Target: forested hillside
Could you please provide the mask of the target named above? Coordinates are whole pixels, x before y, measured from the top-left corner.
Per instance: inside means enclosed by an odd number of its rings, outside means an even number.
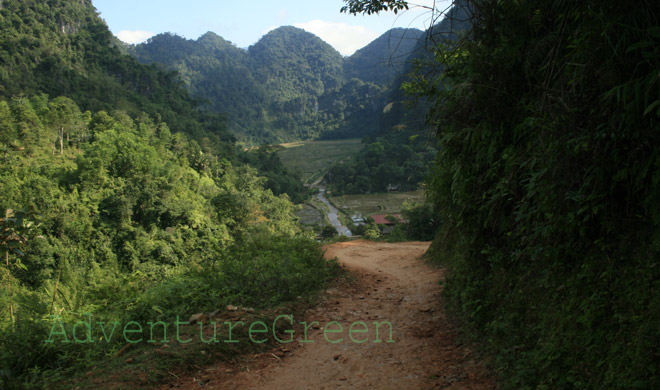
[[[244,134],[246,138],[259,137],[260,125],[266,123],[267,94],[265,88],[256,79],[245,51],[235,46],[212,32],[208,32],[195,41],[186,39],[170,33],[159,34],[151,38],[148,44],[129,47],[129,52],[142,63],[147,64],[157,63],[166,65],[168,69],[176,71],[192,95],[200,98],[203,106],[214,112],[221,113],[226,120],[227,126],[237,134]]]
[[[354,138],[379,133],[378,118],[388,101],[389,88],[421,32],[417,30],[393,29],[350,57],[344,58],[333,48],[314,35],[298,28],[287,26],[272,30],[246,51],[239,48],[210,32],[195,40],[188,40],[169,33],[156,35],[146,43],[130,47],[129,52],[144,64],[156,63],[179,73],[192,94],[200,99],[211,110],[226,116],[229,128],[238,139],[248,144],[258,144],[324,138]]]
[[[20,94],[30,96],[45,93],[52,97],[68,96],[83,110],[123,110],[132,116],[144,112],[150,115],[158,114],[173,130],[196,134],[208,130],[215,134],[222,130],[212,115],[195,112],[196,103],[190,97],[174,72],[164,72],[153,67],[140,66],[134,59],[120,54],[113,37],[89,1],[52,0],[48,1],[4,1],[0,15],[0,98],[7,99]]]
[[[419,39],[424,35],[422,31],[417,29],[393,28],[376,39],[366,46],[345,59],[343,66],[346,79],[356,78],[365,82],[369,82],[388,87],[396,77],[409,70],[410,59],[419,43]]]
[[[435,43],[431,65],[443,70],[439,73],[418,73],[417,83],[409,85],[432,103],[430,123],[438,138],[439,152],[427,187],[443,221],[433,246],[432,258],[448,267],[445,293],[453,309],[471,328],[476,341],[487,348],[505,389],[652,389],[660,387],[659,361],[660,351],[660,250],[660,132],[660,85],[657,78],[660,71],[660,9],[657,2],[639,2],[633,6],[617,1],[530,1],[502,2],[470,0],[472,29],[461,41]],[[407,5],[403,1],[349,2],[349,11],[371,13]]]
[[[236,305],[266,309],[310,293],[330,277],[334,265],[324,261],[315,242],[298,228],[286,190],[304,197],[305,190],[291,182],[278,160],[264,152],[239,151],[220,117],[202,110],[189,95],[177,74],[138,63],[115,48],[113,38],[89,0],[3,0],[0,7],[0,251],[2,257],[0,299],[0,388],[69,388],[82,369],[107,366],[107,359],[122,347],[121,339],[80,341],[81,333],[72,333],[75,323],[90,316],[103,323],[137,321],[170,321],[187,319],[191,314]],[[265,177],[253,167],[263,168]],[[148,369],[157,375],[157,366]],[[52,341],[53,329],[59,336]]]

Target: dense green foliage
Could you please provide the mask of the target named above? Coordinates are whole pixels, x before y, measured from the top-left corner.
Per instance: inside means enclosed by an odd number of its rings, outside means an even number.
[[[57,377],[70,381],[75,371],[102,360],[123,346],[119,342],[86,344],[46,343],[55,314],[64,321],[71,336],[71,325],[90,312],[98,321],[157,321],[222,308],[229,304],[267,309],[310,293],[329,279],[337,268],[325,261],[314,240],[300,229],[293,214],[294,206],[284,192],[291,191],[293,197],[305,197],[303,187],[285,171],[274,153],[239,151],[220,117],[200,110],[175,73],[143,65],[123,54],[88,0],[0,1],[0,229],[1,278],[0,299],[0,388],[52,388]]]
[[[268,145],[240,153],[240,159],[244,162],[257,169],[261,176],[266,177],[265,187],[270,190],[277,196],[287,194],[291,201],[297,204],[305,203],[311,195],[311,190],[303,185],[303,181],[300,172],[290,172],[282,163],[277,152],[282,146],[276,147]]]
[[[207,33],[197,40],[187,40],[172,34],[160,34],[139,45],[130,47],[129,52],[142,63],[150,64],[155,63],[178,72],[193,95],[203,100],[212,111],[226,115],[229,128],[242,142],[256,144],[323,138],[330,139],[361,137],[379,132],[379,115],[387,104],[390,85],[421,33],[417,30],[393,29],[345,60],[335,49],[314,35],[298,28],[287,26],[272,30],[247,50],[240,49],[213,33]]]
[[[5,0],[0,11],[0,98],[7,99],[20,95],[31,96],[43,93],[53,96],[68,96],[83,110],[101,111],[122,110],[133,116],[145,112],[153,116],[157,114],[175,131],[183,131],[196,136],[208,131],[221,132],[222,127],[218,118],[196,111],[197,104],[189,96],[175,72],[164,72],[153,67],[141,66],[133,59],[120,53],[115,44],[116,40],[96,13],[90,0],[72,1],[67,0],[25,1]]]
[[[294,298],[329,277],[320,253],[300,231],[293,216],[293,206],[286,197],[275,197],[252,168],[235,164],[215,153],[215,144],[201,145],[179,133],[172,135],[166,124],[143,115],[134,119],[122,112],[83,114],[69,98],[49,99],[41,95],[31,99],[21,98],[0,102],[4,130],[15,136],[9,143],[3,142],[4,154],[0,170],[0,209],[19,208],[38,221],[21,253],[11,255],[6,288],[0,289],[0,343],[3,351],[0,381],[6,384],[36,379],[27,375],[27,368],[52,369],[72,363],[90,351],[63,345],[45,346],[50,314],[57,314],[69,322],[78,319],[79,314],[89,312],[102,319],[148,319],[160,316],[189,315],[197,311],[214,309],[230,303],[266,307]],[[63,142],[55,141],[56,135],[69,134]],[[97,358],[106,352],[102,348],[92,352]],[[69,107],[69,114],[62,115],[62,105]],[[63,150],[55,150],[52,145],[63,145]],[[32,352],[24,353],[27,344]]]
[[[351,0],[349,1],[344,1],[348,4],[341,8],[341,12],[346,12],[354,14],[361,13],[365,13],[369,15],[373,14],[377,14],[382,11],[392,11],[395,13],[402,10],[409,10],[408,2],[404,0]]]
[[[404,204],[402,212],[405,223],[396,225],[396,229],[402,232],[404,237],[408,240],[429,241],[433,240],[439,229],[441,224],[440,217],[436,208],[431,203],[424,203],[414,204]]]
[[[659,194],[658,170],[660,166],[659,100],[660,40],[657,3],[640,2],[634,8],[618,2],[540,1],[500,2],[474,1],[475,15],[473,34],[453,50],[438,52],[438,58],[446,64],[445,92],[436,96],[435,120],[441,147],[430,186],[443,218],[443,228],[435,243],[436,257],[451,267],[446,290],[451,303],[472,323],[495,353],[495,365],[502,372],[505,388],[518,389],[648,389],[660,387],[659,362],[660,341]]]

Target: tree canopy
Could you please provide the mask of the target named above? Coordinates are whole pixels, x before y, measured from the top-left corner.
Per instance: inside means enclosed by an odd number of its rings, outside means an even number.
[[[375,14],[384,11],[391,11],[396,14],[399,11],[409,9],[408,2],[403,0],[345,0],[346,6],[341,7],[341,12],[347,12],[355,15],[359,13],[368,15]]]

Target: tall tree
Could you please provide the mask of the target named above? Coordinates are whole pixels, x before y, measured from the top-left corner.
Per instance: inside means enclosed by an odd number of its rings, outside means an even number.
[[[68,145],[71,133],[77,136],[84,125],[82,121],[82,115],[78,107],[72,99],[65,97],[57,97],[48,104],[48,112],[46,115],[46,119],[48,126],[57,133],[57,139],[59,144],[60,154],[64,153],[65,138]]]

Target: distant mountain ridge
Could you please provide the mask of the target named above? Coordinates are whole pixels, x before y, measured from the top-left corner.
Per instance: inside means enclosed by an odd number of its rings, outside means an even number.
[[[391,83],[397,75],[406,70],[408,59],[424,33],[417,29],[393,28],[376,39],[363,48],[358,50],[344,61],[344,74],[347,79],[354,78],[360,79],[364,81],[384,85]]]
[[[404,67],[405,59],[423,32],[415,29],[393,29],[349,57],[343,58],[337,50],[313,34],[293,26],[284,26],[270,31],[246,50],[238,48],[214,33],[208,32],[196,40],[188,40],[170,33],[156,35],[145,43],[129,47],[128,51],[140,62],[146,64],[157,63],[168,69],[177,71],[193,96],[203,100],[207,107],[226,116],[230,130],[240,139],[248,143],[264,143],[321,138],[360,137],[378,132],[378,117],[386,103],[385,98],[392,83]]]

